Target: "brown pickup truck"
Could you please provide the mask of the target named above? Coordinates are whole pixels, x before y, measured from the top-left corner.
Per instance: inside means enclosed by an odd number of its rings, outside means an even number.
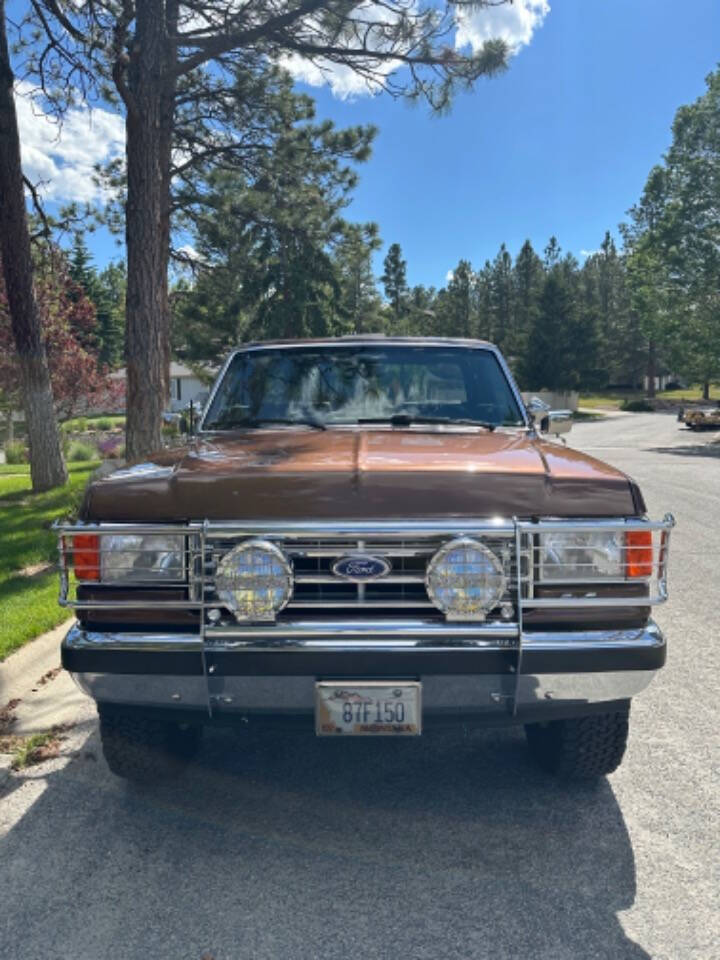
[[[671,517],[650,521],[638,486],[620,471],[540,435],[566,432],[570,415],[523,401],[500,352],[490,344],[468,340],[367,337],[248,344],[232,352],[216,381],[196,434],[185,448],[166,450],[90,483],[77,522],[61,526],[61,603],[76,609],[78,619],[62,644],[62,662],[97,704],[105,758],[116,774],[136,779],[171,772],[197,748],[204,725],[284,720],[324,736],[370,735],[415,736],[436,722],[524,724],[532,753],[546,769],[568,777],[593,777],[613,771],[624,755],[631,697],[642,691],[665,661],[665,638],[650,618],[651,605],[664,601]]]

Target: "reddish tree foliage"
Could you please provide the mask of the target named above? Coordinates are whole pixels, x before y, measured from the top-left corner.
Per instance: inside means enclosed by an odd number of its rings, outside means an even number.
[[[93,409],[115,409],[122,404],[123,385],[107,379],[107,371],[98,367],[96,355],[96,308],[80,287],[71,280],[59,256],[53,256],[50,263],[39,268],[36,273],[36,289],[42,320],[56,410],[60,419]],[[10,324],[4,287],[0,278],[0,398],[8,405],[16,409],[22,409],[19,371]]]

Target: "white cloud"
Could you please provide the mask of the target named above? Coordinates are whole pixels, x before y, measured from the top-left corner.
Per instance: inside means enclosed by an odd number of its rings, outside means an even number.
[[[590,250],[584,249],[580,249],[580,255],[584,258],[588,258],[597,254],[601,251],[598,249]]]
[[[455,38],[455,47],[459,49],[469,46],[475,51],[480,49],[487,40],[500,38],[507,42],[513,55],[529,44],[536,29],[541,26],[550,9],[548,0],[509,0],[505,5],[482,8],[471,11],[457,10],[458,27]],[[314,87],[329,86],[335,96],[341,99],[351,99],[356,97],[380,92],[381,85],[362,77],[348,66],[335,64],[321,59],[311,62],[297,53],[281,58],[280,63],[299,81]],[[398,62],[393,61],[376,65],[377,73],[385,77],[402,65]],[[391,10],[381,8],[373,10],[373,16],[390,22],[394,15]]]
[[[200,253],[190,243],[186,243],[177,249],[177,253],[186,259],[199,262],[203,262],[204,259]]]
[[[446,274],[445,279],[446,283],[450,283],[454,278],[455,272],[453,269],[449,269]]]
[[[289,71],[296,80],[315,87],[329,85],[334,95],[340,99],[352,99],[358,96],[379,93],[382,89],[382,80],[401,66],[399,61],[376,62],[371,66],[378,80],[362,76],[349,66],[321,58],[316,58],[311,62],[299,54],[292,54],[279,58],[280,65]],[[364,0],[353,12],[355,19],[362,21],[364,17],[372,21],[374,25],[367,29],[360,24],[357,28],[356,46],[365,43],[370,50],[389,49],[389,44],[383,33],[382,24],[390,24],[397,20],[397,12],[389,7],[375,4],[370,0]]]
[[[471,12],[458,11],[459,26],[455,40],[455,45],[458,49],[469,45],[474,50],[480,49],[487,40],[494,39],[502,39],[508,44],[513,54],[517,53],[522,47],[529,44],[536,29],[540,27],[550,10],[550,4],[545,0],[514,0],[499,6],[481,8]]]
[[[99,108],[73,108],[68,111],[61,125],[42,112],[39,104],[31,99],[32,88],[27,84],[21,83],[16,86],[16,105],[20,134],[23,170],[28,179],[35,183],[41,180],[40,192],[48,200],[60,202],[93,202],[103,198],[103,191],[94,181],[94,165],[116,158],[124,152],[125,136],[124,121],[121,116]]]
[[[293,54],[280,59],[280,64],[298,81],[316,87],[328,85],[335,96],[342,100],[351,99],[355,97],[379,92],[381,85],[371,83],[368,79],[361,76],[349,66],[321,60],[310,62],[298,54]],[[395,63],[378,64],[378,72],[387,75],[395,69]]]

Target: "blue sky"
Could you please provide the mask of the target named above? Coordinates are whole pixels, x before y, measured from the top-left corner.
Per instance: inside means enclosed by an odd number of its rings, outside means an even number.
[[[361,169],[361,183],[348,213],[352,219],[377,221],[385,245],[399,241],[407,260],[409,282],[442,285],[448,270],[465,257],[476,267],[495,255],[502,241],[515,254],[527,236],[539,251],[554,232],[565,251],[596,250],[607,228],[615,231],[626,210],[636,201],[650,169],[670,143],[670,127],[677,108],[704,92],[704,77],[720,62],[720,3],[709,0],[550,0],[551,9],[529,43],[514,56],[505,75],[480,82],[474,93],[458,98],[449,117],[433,118],[422,108],[409,108],[382,98],[339,102],[326,90],[313,89],[320,113],[342,124],[372,122],[380,128],[372,160]]]
[[[432,117],[424,106],[410,107],[385,97],[358,96],[343,100],[325,87],[300,85],[317,99],[319,116],[332,118],[338,125],[373,123],[380,128],[372,159],[360,168],[360,185],[346,215],[354,220],[378,222],[384,245],[377,259],[377,273],[388,244],[399,241],[407,260],[409,282],[440,286],[461,257],[478,267],[505,242],[513,254],[528,236],[539,252],[554,232],[563,248],[581,258],[583,251],[596,250],[607,228],[615,231],[627,208],[638,198],[648,172],[669,144],[671,124],[676,108],[703,93],[705,77],[720,61],[720,4],[713,0],[517,0],[511,10],[490,16],[519,18],[515,24],[496,19],[502,28],[526,31],[506,74],[479,83],[473,93],[459,96],[449,116]],[[64,199],[63,191],[92,192],[90,172],[94,160],[122,151],[122,120],[96,110],[90,137],[79,114],[66,123],[62,144],[48,142],[47,124],[29,116],[28,102],[21,110],[24,162],[31,176],[45,178],[51,198]],[[89,240],[99,266],[123,251],[102,231]]]

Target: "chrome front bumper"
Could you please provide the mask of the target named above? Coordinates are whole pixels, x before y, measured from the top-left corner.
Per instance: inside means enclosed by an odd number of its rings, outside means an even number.
[[[665,660],[665,639],[653,621],[641,629],[522,633],[521,675],[517,675],[518,652],[516,628],[466,626],[407,621],[379,622],[363,630],[351,621],[329,625],[303,621],[288,625],[279,636],[260,627],[207,636],[177,633],[92,632],[73,625],[63,644],[63,663],[83,691],[98,701],[144,707],[202,710],[211,714],[301,714],[313,711],[315,680],[336,678],[389,679],[418,678],[423,683],[423,705],[425,714],[511,715],[520,722],[528,716],[563,708],[580,713],[591,705],[627,700],[644,689]]]

